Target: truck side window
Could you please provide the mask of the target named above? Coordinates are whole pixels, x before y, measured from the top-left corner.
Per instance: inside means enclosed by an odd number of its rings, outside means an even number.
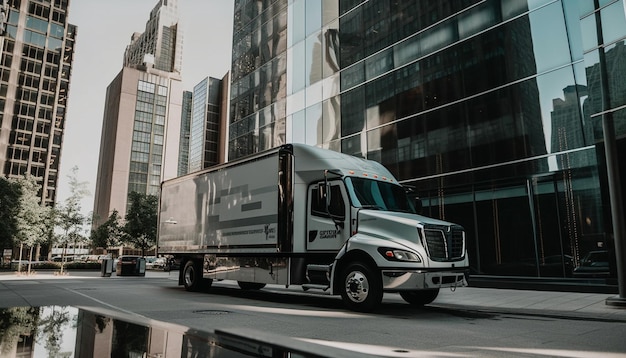
[[[336,218],[334,219],[345,220],[345,205],[340,186],[336,185],[331,185],[331,201],[329,209],[330,214]],[[312,215],[329,218],[330,217],[325,207],[325,201],[320,198],[318,186],[312,190],[311,195],[311,211]]]

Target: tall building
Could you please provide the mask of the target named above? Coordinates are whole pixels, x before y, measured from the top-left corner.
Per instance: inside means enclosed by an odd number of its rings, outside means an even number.
[[[124,216],[127,209],[127,197],[130,192],[158,195],[161,180],[177,176],[183,93],[180,74],[182,58],[182,35],[179,30],[177,0],[160,0],[151,12],[144,33],[132,35],[131,42],[126,48],[122,70],[107,88],[94,205],[94,227],[107,219],[114,209]]]
[[[207,77],[197,84],[193,90],[193,99],[189,141],[189,149],[188,172],[194,172],[220,163],[220,128],[222,93],[222,81],[215,78]]]
[[[580,283],[579,278],[610,286],[616,277],[601,119],[606,116],[616,124],[618,148],[626,147],[626,97],[624,87],[626,25],[624,0],[592,1],[545,0],[536,2],[495,0],[389,2],[380,0],[361,1],[281,0],[262,2],[235,0],[229,124],[229,160],[289,142],[302,142],[376,160],[390,169],[404,183],[417,187],[427,215],[459,223],[466,227],[472,275],[475,279],[508,276],[524,277],[539,282]],[[586,268],[593,253],[606,258],[593,266],[605,267],[595,272]],[[622,150],[619,161],[626,164],[626,155]]]
[[[233,159],[286,143],[285,134],[287,75],[287,0],[281,0],[263,3],[235,0],[234,19],[230,98],[230,113],[228,133],[228,158]]]
[[[0,62],[0,169],[6,177],[16,177],[31,173],[42,187],[41,198],[46,205],[54,205],[58,184],[59,167],[64,133],[76,34],[76,26],[67,23],[70,0],[60,0],[39,2],[33,1],[5,0],[2,12],[4,21],[0,43],[2,50]]]
[[[189,146],[192,110],[193,92],[189,91],[183,91],[181,122],[179,151],[178,166],[178,171],[177,176],[181,176],[188,173],[189,153]]]

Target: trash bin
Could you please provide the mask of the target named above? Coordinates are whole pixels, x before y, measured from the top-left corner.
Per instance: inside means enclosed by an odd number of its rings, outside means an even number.
[[[119,256],[116,269],[116,275],[121,276],[145,276],[146,266],[146,262],[144,257],[138,256],[124,255],[126,256]]]
[[[113,271],[113,259],[102,259],[101,266],[101,277],[110,277]]]

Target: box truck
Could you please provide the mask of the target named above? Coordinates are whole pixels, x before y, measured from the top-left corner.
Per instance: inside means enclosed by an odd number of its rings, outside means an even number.
[[[348,308],[358,311],[370,311],[380,304],[384,292],[398,292],[407,303],[419,306],[431,303],[438,295],[440,288],[465,286],[469,265],[464,228],[458,225],[419,215],[413,202],[405,189],[384,166],[376,162],[304,144],[287,144],[246,158],[165,181],[161,185],[159,211],[158,254],[171,256],[180,266],[178,283],[191,292],[210,285],[214,280],[235,280],[242,289],[260,290],[267,284],[300,285],[304,291],[320,290],[332,295],[340,295]]]

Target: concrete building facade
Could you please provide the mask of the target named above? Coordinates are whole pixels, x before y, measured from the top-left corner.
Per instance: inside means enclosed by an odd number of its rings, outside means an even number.
[[[1,52],[0,71],[0,169],[6,177],[19,177],[29,174],[36,178],[42,189],[40,195],[43,204],[54,205],[59,181],[59,169],[66,123],[67,108],[77,28],[67,22],[70,0],[39,2],[31,1],[5,0],[2,7],[3,27],[0,39]]]
[[[94,227],[106,220],[115,208],[123,218],[127,209],[127,197],[130,192],[158,195],[161,180],[177,176],[183,94],[180,72],[182,57],[182,35],[179,31],[176,0],[160,0],[152,11],[143,34],[134,33],[124,55],[123,69],[107,88],[94,206]]]

